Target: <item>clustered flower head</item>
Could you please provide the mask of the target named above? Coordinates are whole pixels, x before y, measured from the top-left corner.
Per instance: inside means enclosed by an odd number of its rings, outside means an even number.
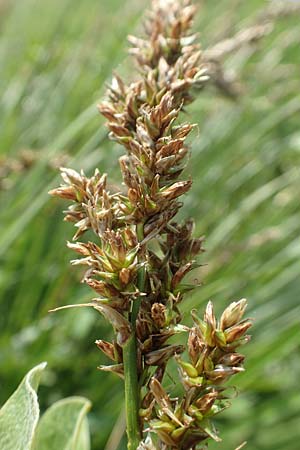
[[[203,319],[198,318],[195,311],[192,312],[194,326],[189,330],[188,347],[189,361],[183,360],[178,354],[175,357],[179,367],[180,378],[183,388],[183,395],[176,398],[171,398],[164,389],[157,376],[152,378],[149,384],[151,395],[148,401],[152,400],[149,406],[144,410],[149,420],[149,429],[155,431],[162,444],[162,448],[178,448],[185,450],[193,448],[210,437],[216,441],[221,441],[214,426],[211,422],[211,418],[229,406],[226,396],[224,383],[233,375],[244,370],[242,366],[245,357],[235,350],[250,339],[245,334],[251,325],[251,321],[242,319],[247,303],[244,298],[238,302],[232,303],[223,313],[218,323],[216,319],[211,301],[208,303]],[[151,439],[146,443],[141,445],[141,449],[153,449],[157,448]]]
[[[190,32],[196,8],[187,0],[155,0],[145,22],[145,35],[143,39],[130,36],[131,50],[136,62],[136,80],[128,85],[115,73],[105,100],[99,106],[99,110],[107,120],[110,137],[125,148],[125,154],[119,159],[125,191],[116,191],[108,186],[106,174],[101,175],[98,170],[89,178],[70,169],[62,169],[63,185],[50,193],[73,202],[66,212],[65,220],[73,222],[76,228],[74,242],[90,229],[96,236],[92,241],[68,243],[69,247],[81,256],[71,263],[88,266],[82,281],[95,290],[96,296],[85,306],[92,306],[110,321],[116,333],[115,339],[110,343],[99,339],[95,344],[113,361],[112,366],[100,367],[124,377],[124,348],[132,335],[136,340],[136,358],[139,393],[139,428],[147,435],[140,443],[139,449],[193,449],[210,438],[220,440],[210,418],[226,407],[225,382],[234,374],[242,371],[243,356],[235,350],[250,338],[244,335],[252,322],[242,319],[246,304],[245,300],[229,305],[218,323],[215,317],[212,304],[208,304],[203,321],[193,312],[194,325],[191,329],[181,324],[180,304],[185,294],[195,287],[183,281],[185,276],[199,265],[195,259],[203,250],[203,237],[193,238],[193,223],[190,219],[180,225],[173,219],[182,205],[180,198],[191,188],[191,180],[182,178],[190,150],[186,140],[196,125],[178,122],[180,114],[209,79],[199,45],[194,42],[198,36]],[[168,361],[173,356],[177,364],[182,388],[177,397],[172,398],[162,385]],[[185,350],[185,346],[169,343],[169,339],[178,333],[188,333],[188,361],[181,355]]]

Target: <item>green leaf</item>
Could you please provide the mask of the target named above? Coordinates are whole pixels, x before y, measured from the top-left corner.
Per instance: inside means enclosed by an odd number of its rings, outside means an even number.
[[[90,450],[89,427],[86,415],[90,408],[91,404],[87,399],[80,397],[70,397],[59,401],[52,405],[45,413],[42,417],[38,425],[34,443],[33,450]]]
[[[39,406],[36,391],[39,384],[41,374],[47,363],[42,363],[31,370],[25,377],[17,389],[4,405],[0,411],[0,446],[1,450],[30,450],[32,441],[39,417]]]

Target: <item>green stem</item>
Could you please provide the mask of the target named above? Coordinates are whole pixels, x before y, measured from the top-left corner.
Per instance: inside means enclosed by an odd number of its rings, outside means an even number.
[[[125,402],[128,444],[128,450],[136,450],[142,438],[140,427],[139,418],[140,397],[138,376],[137,359],[136,326],[136,321],[140,305],[141,299],[134,300],[131,315],[131,323],[132,331],[131,336],[123,347],[123,357],[125,381]],[[138,272],[138,288],[141,292],[144,290],[145,280],[145,271],[144,267],[141,267]],[[137,227],[137,235],[139,242],[142,242],[144,236],[143,233],[143,224],[139,224]]]

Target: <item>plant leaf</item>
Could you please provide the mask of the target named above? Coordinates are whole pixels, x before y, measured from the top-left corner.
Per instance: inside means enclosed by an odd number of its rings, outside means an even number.
[[[34,442],[33,450],[90,450],[89,426],[86,415],[92,405],[87,399],[80,397],[70,397],[56,402],[48,409],[42,417],[38,425]]]
[[[47,363],[42,363],[29,371],[17,389],[0,410],[0,448],[3,450],[30,450],[35,431],[39,417],[39,406],[36,391],[39,384],[41,374]]]

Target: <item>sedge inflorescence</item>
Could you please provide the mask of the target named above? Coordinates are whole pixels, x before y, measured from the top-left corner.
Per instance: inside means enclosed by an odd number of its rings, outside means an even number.
[[[137,66],[137,79],[128,85],[115,73],[105,99],[99,106],[100,113],[106,118],[111,138],[125,148],[125,154],[119,159],[125,190],[116,191],[109,187],[106,174],[100,174],[98,170],[90,178],[71,169],[62,169],[63,184],[50,194],[72,201],[64,219],[74,223],[76,230],[73,243],[68,243],[69,247],[81,256],[72,263],[87,266],[83,281],[95,291],[96,297],[85,305],[95,308],[110,321],[115,331],[113,342],[98,340],[97,345],[114,363],[101,369],[113,372],[126,379],[127,373],[125,355],[131,340],[135,366],[130,368],[136,372],[136,394],[139,449],[196,449],[210,438],[219,441],[218,434],[210,419],[228,406],[224,383],[233,375],[243,370],[243,357],[236,349],[250,339],[246,333],[252,322],[243,319],[247,300],[232,303],[217,321],[210,301],[202,319],[193,311],[193,326],[189,328],[181,324],[180,304],[185,293],[195,287],[183,281],[185,276],[198,266],[196,258],[203,250],[203,238],[193,238],[193,221],[178,223],[173,219],[182,205],[181,197],[191,188],[192,181],[182,176],[189,153],[187,139],[196,125],[179,122],[180,114],[194,99],[193,95],[208,82],[207,68],[196,40],[198,35],[191,33],[195,9],[189,0],[154,0],[145,22],[145,35],[143,39],[130,36],[131,51]],[[163,385],[167,363],[173,357],[178,367],[181,389],[176,389],[176,398]],[[179,332],[188,335],[187,356],[181,356],[186,347],[168,341]],[[77,242],[88,229],[96,236],[92,241]]]

